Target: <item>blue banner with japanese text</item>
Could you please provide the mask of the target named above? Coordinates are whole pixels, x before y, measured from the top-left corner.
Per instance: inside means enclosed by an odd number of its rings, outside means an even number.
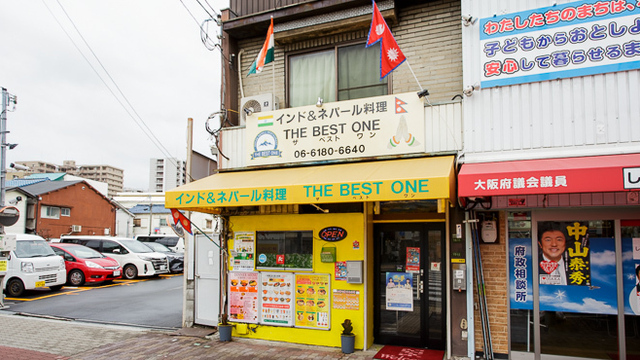
[[[483,68],[481,86],[485,88],[582,76],[636,69],[640,69],[640,2],[633,0],[614,0],[608,1],[584,0],[480,19],[480,29],[481,59]]]

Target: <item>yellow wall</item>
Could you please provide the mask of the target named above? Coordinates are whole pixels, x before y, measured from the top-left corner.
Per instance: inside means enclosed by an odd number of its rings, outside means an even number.
[[[304,231],[312,230],[314,235],[313,258],[313,273],[331,274],[331,289],[356,290],[360,292],[360,306],[358,310],[333,309],[333,300],[330,316],[331,327],[329,331],[265,325],[258,325],[254,334],[251,330],[248,335],[239,335],[235,329],[232,336],[260,339],[339,347],[342,328],[341,324],[346,318],[351,319],[356,337],[355,349],[364,349],[365,304],[367,305],[365,297],[365,284],[349,284],[345,281],[335,281],[335,263],[322,263],[320,259],[321,246],[330,244],[336,247],[336,261],[359,260],[364,261],[366,247],[364,214],[350,214],[287,215],[286,215],[230,216],[229,227],[232,232],[277,231]],[[345,228],[347,232],[347,238],[337,242],[327,242],[319,239],[318,233],[322,228],[333,226]],[[228,248],[233,250],[233,240],[228,240]],[[359,249],[354,249],[353,242],[359,241]],[[251,329],[257,325],[249,324]],[[370,321],[369,326],[371,332],[372,325]],[[363,268],[363,276],[367,270]],[[295,271],[302,274],[304,271]],[[260,254],[255,254],[255,259]],[[264,270],[271,272],[275,270]]]

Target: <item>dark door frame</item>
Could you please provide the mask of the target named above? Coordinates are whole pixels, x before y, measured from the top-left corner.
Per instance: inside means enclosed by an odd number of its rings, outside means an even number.
[[[446,227],[446,222],[398,222],[389,223],[374,223],[374,230],[374,312],[374,343],[387,344],[444,350],[446,345],[446,259],[445,255]],[[381,278],[382,274],[380,268],[382,251],[381,250],[380,231],[383,229],[387,231],[404,230],[417,230],[421,232],[421,258],[420,262],[422,271],[421,278],[424,285],[421,295],[421,333],[419,338],[408,338],[401,336],[380,335],[380,323],[381,291],[385,291],[381,287]],[[441,230],[441,240],[440,269],[442,277],[440,286],[441,302],[441,334],[443,334],[440,339],[430,339],[429,334],[430,325],[429,320],[429,285],[434,286],[429,281],[430,260],[428,230]],[[416,284],[418,291],[420,284]]]

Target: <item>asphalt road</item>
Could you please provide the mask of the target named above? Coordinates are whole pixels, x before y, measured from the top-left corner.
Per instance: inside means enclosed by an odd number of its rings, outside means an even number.
[[[123,324],[155,328],[176,329],[181,328],[183,296],[183,275],[177,276],[161,276],[156,278],[132,280],[120,280],[108,285],[90,285],[76,288],[72,287],[65,287],[61,292],[53,292],[47,289],[27,292],[24,297],[19,299],[5,298],[5,305],[9,307],[1,311],[7,311],[66,318],[85,321],[115,324]]]

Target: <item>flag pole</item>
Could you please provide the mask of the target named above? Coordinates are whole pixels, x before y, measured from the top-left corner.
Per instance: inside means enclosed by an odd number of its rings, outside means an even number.
[[[275,110],[275,105],[276,107],[275,100],[275,41],[274,37],[275,35],[275,31],[273,31],[271,36],[274,42],[273,55],[273,60],[271,61],[272,65],[272,110]],[[273,16],[271,16],[271,22],[273,22]]]
[[[421,92],[423,91],[423,88],[420,83],[411,66],[408,60],[409,59],[405,59],[406,64],[408,65],[410,70],[416,81],[419,87]],[[431,104],[427,96],[424,96],[425,99],[430,106],[431,106]]]
[[[414,78],[418,84],[419,87],[422,92],[423,88],[418,80],[418,79],[413,70],[408,60],[408,59],[405,60],[407,64],[408,65],[411,72],[414,77]]]

